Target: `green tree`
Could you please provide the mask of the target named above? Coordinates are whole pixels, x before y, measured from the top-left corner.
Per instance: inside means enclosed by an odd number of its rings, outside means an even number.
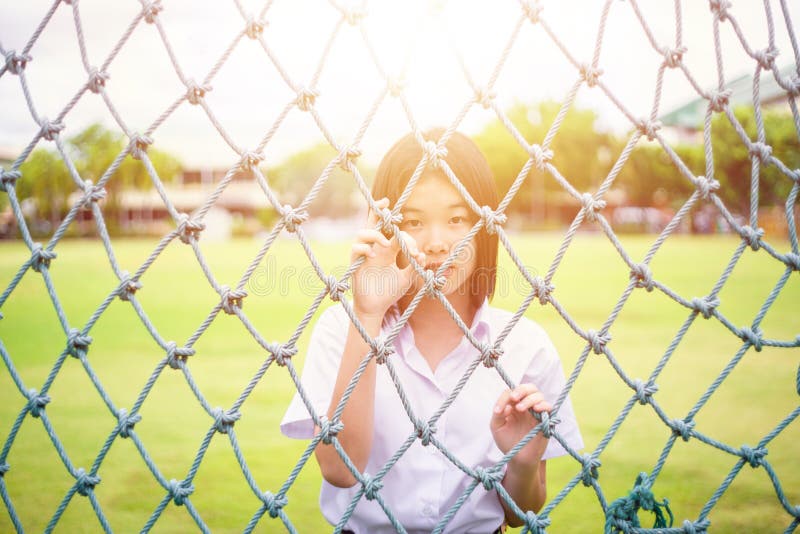
[[[266,173],[270,186],[275,188],[282,203],[288,203],[296,207],[302,202],[326,167],[338,154],[328,143],[320,143],[310,148],[293,154],[278,166],[268,169]],[[351,174],[337,165],[334,169],[308,209],[309,216],[346,217],[352,215],[358,203],[357,189],[355,179]],[[370,170],[364,168],[363,164],[357,163],[361,175],[365,177],[371,174]]]
[[[620,150],[619,144],[610,133],[601,132],[596,128],[597,116],[594,111],[573,107],[567,112],[550,146],[553,153],[552,163],[564,178],[580,192],[595,190],[605,177],[613,164],[613,154]],[[474,139],[486,155],[498,185],[501,196],[506,193],[530,156],[517,142],[499,120],[493,120]],[[563,187],[548,173],[540,171],[534,166],[509,206],[510,211],[533,215],[537,220],[549,216],[546,212],[548,204],[553,205],[559,197],[563,198]],[[534,105],[516,104],[505,113],[529,144],[542,144],[561,107],[559,102],[545,101]]]
[[[21,167],[22,177],[16,182],[19,199],[32,198],[36,209],[36,218],[49,220],[53,224],[57,224],[66,214],[69,209],[69,195],[81,190],[69,174],[67,167],[60,154],[48,147],[40,147],[35,150]],[[92,124],[65,142],[68,155],[81,179],[97,183],[102,177],[125,146],[126,138],[121,134],[115,133],[100,124]],[[140,189],[152,187],[152,179],[147,172],[144,163],[128,155],[104,185],[107,195],[103,208],[107,223],[112,229],[116,226],[122,191],[133,188]],[[146,152],[162,182],[172,182],[181,170],[180,161],[167,153],[152,147]]]

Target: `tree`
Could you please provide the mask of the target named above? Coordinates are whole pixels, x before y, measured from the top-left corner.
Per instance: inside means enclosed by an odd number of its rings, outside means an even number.
[[[68,172],[66,164],[59,153],[49,148],[40,147],[35,150],[20,168],[22,176],[16,183],[19,199],[32,198],[36,209],[36,218],[47,219],[54,225],[64,217],[70,208],[68,200],[70,195],[80,189]],[[110,130],[99,124],[92,124],[65,142],[67,153],[81,180],[90,180],[96,184],[102,177],[125,146],[125,137]],[[152,179],[147,172],[144,164],[128,155],[104,185],[107,195],[103,209],[112,230],[117,222],[122,191],[129,188],[144,189],[152,187]],[[146,152],[162,182],[171,182],[181,170],[180,162],[171,155],[152,147]]]
[[[326,167],[338,154],[328,143],[320,143],[310,148],[293,154],[278,166],[268,169],[266,175],[270,184],[277,192],[282,203],[287,203],[297,206],[302,202]],[[348,217],[352,215],[357,205],[357,190],[355,178],[337,165],[335,166],[327,180],[308,209],[310,216]],[[357,163],[362,176],[369,173],[362,165]]]
[[[550,146],[553,152],[552,163],[564,178],[580,192],[595,190],[607,174],[613,164],[612,155],[620,150],[619,144],[610,133],[599,132],[596,127],[597,114],[592,110],[580,109],[573,106],[567,112]],[[495,120],[485,127],[474,139],[486,155],[502,196],[506,193],[530,156],[517,142],[499,120]],[[548,173],[543,173],[534,167],[509,206],[509,211],[531,214],[540,219],[545,215],[545,207],[565,189]],[[506,115],[529,144],[542,144],[549,129],[557,117],[561,104],[553,101],[545,101],[534,105],[516,104],[507,111]]]

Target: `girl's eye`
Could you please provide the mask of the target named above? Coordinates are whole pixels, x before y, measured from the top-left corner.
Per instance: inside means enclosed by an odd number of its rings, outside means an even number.
[[[466,222],[466,218],[461,216],[455,216],[450,219],[451,224],[462,224],[462,223]]]
[[[413,219],[408,219],[403,221],[403,225],[407,227],[408,228],[419,228],[421,225],[421,221]]]

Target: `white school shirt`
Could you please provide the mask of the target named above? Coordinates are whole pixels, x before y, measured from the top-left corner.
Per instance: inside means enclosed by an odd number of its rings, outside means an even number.
[[[473,480],[449,460],[432,443],[424,447],[418,438],[382,479],[381,496],[393,514],[409,533],[431,532]],[[495,403],[507,386],[495,369],[479,364],[457,397],[435,424],[435,437],[469,468],[488,467],[500,461],[503,455],[494,442],[489,425]],[[433,371],[416,347],[412,328],[407,323],[394,341],[395,353],[390,358],[413,411],[418,419],[426,421],[435,413],[480,353],[464,336],[456,348]],[[504,353],[498,361],[515,383],[533,383],[552,404],[562,391],[565,381],[561,363],[552,342],[540,326],[523,316],[503,342]],[[318,416],[327,415],[350,321],[342,306],[334,306],[324,311],[313,329],[301,382]],[[376,475],[415,430],[401,402],[398,392],[385,365],[377,365],[376,375],[373,446],[364,472],[372,476]],[[488,491],[479,483],[445,528],[446,533],[491,533],[504,522],[504,512],[496,490]],[[379,502],[362,496],[345,528],[360,534],[388,534],[396,532]],[[337,524],[361,487],[338,488],[323,480],[320,496],[320,507],[325,518],[333,525]],[[476,313],[471,330],[480,343],[492,343],[513,315],[484,303]],[[296,393],[281,423],[281,432],[290,438],[311,439],[314,435],[314,423],[300,396]],[[558,410],[556,430],[573,450],[583,449],[583,443],[569,397]],[[551,438],[542,457],[546,459],[567,454],[557,440]],[[383,325],[382,334],[386,334],[396,319],[396,313]]]

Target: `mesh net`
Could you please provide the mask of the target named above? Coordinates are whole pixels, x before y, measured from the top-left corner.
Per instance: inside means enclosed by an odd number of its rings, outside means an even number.
[[[524,522],[524,531],[540,532],[550,525],[553,512],[580,484],[592,489],[603,512],[606,531],[628,531],[639,526],[638,510],[654,512],[659,532],[699,532],[709,528],[709,514],[747,463],[770,478],[790,532],[800,524],[800,508],[789,501],[778,474],[766,457],[769,443],[797,419],[800,406],[778,416],[778,423],[752,446],[720,442],[696,424],[696,417],[742,358],[765,347],[797,349],[800,339],[770,339],[759,325],[800,264],[794,214],[800,171],[789,168],[767,145],[759,92],[762,79],[774,81],[785,94],[796,130],[800,132],[796,99],[800,91],[800,55],[787,3],[782,0],[776,14],[765,1],[769,36],[766,48],[757,50],[746,40],[728,1],[709,0],[712,17],[711,33],[719,80],[715,90],[702,90],[685,63],[681,2],[675,1],[675,41],[659,41],[635,1],[627,2],[652,47],[661,57],[650,116],[637,118],[604,80],[600,59],[612,2],[603,5],[592,57],[583,63],[564,43],[547,20],[547,13],[538,2],[523,1],[498,61],[484,84],[476,83],[457,49],[455,55],[471,94],[438,141],[424,139],[406,96],[402,73],[388,74],[370,41],[367,10],[332,4],[337,22],[306,85],[292,78],[273,51],[267,31],[272,1],[252,15],[234,0],[242,19],[220,58],[199,83],[186,76],[162,18],[161,2],[143,2],[100,66],[94,67],[84,37],[79,1],[56,0],[21,50],[0,49],[5,59],[0,78],[17,79],[38,132],[2,175],[2,184],[29,254],[0,296],[0,310],[26,277],[40,277],[48,292],[66,342],[43,382],[32,381],[20,368],[26,355],[11,353],[0,340],[0,353],[18,394],[4,401],[17,410],[0,453],[0,494],[13,527],[21,532],[31,515],[49,514],[48,531],[56,527],[74,498],[88,498],[102,528],[111,532],[115,507],[97,497],[105,461],[116,441],[131,440],[163,495],[141,530],[150,531],[170,505],[183,506],[201,531],[209,530],[205,516],[195,504],[194,481],[212,442],[227,440],[248,486],[259,502],[244,529],[285,527],[290,532],[297,531],[287,496],[319,442],[332,443],[358,480],[361,488],[335,529],[342,530],[359,499],[376,500],[384,508],[387,520],[400,532],[406,531],[382,497],[381,480],[416,439],[438,449],[472,481],[460,499],[440,517],[434,531],[441,532],[478,485],[495,490]],[[479,219],[437,274],[410,260],[426,283],[387,337],[373,340],[363,329],[344,295],[359,259],[339,277],[324,269],[303,227],[311,204],[339,166],[351,175],[366,203],[380,214],[379,230],[397,233],[400,211],[425,168],[438,165]],[[553,308],[584,345],[561,396],[533,430],[490,470],[464,464],[436,437],[435,424],[479,365],[494,368],[509,386],[516,385],[503,368],[503,340],[535,301]],[[416,430],[380,472],[371,477],[357,471],[337,439],[342,410],[367,363],[374,357],[394,375],[390,346],[424,295],[439,299],[480,354],[432,418],[422,421],[406,401],[401,381],[394,382]],[[489,345],[478,343],[441,293],[439,276],[478,231],[494,232],[526,283],[525,296],[506,328]],[[694,190],[638,262],[626,249],[604,212],[605,196],[641,138],[656,143]],[[251,394],[277,368],[285,368],[320,428],[280,487],[264,489],[237,438],[236,425]],[[198,106],[237,158],[198,209],[186,214],[173,203],[148,154],[154,135],[173,113],[188,106]],[[556,46],[572,70],[574,81],[544,139],[526,139],[497,102],[494,86],[521,31],[528,24]],[[330,300],[342,306],[371,347],[330,421],[311,407],[302,388],[294,361],[300,339],[319,308]],[[213,81],[245,40],[255,40],[263,51],[263,60],[276,69],[290,93],[276,119],[253,149],[241,148],[205,100]],[[598,92],[624,115],[633,129],[626,146],[596,192],[580,192],[553,162],[552,143],[580,88]],[[477,205],[441,156],[446,141],[476,105],[492,111],[529,157],[496,209]],[[651,272],[651,260],[692,209],[703,202],[713,206],[741,239],[719,279],[704,297],[681,296]],[[323,286],[299,322],[282,342],[268,342],[243,308],[253,276],[284,230],[294,235]],[[241,171],[249,172],[279,217],[234,285],[222,285],[198,243],[206,228],[206,216]],[[611,312],[596,331],[579,324],[560,301],[552,281],[579,228],[587,220],[611,242],[629,272],[629,279]],[[105,221],[101,200],[127,156],[142,162],[174,225],[130,275],[116,255]],[[205,317],[183,343],[168,341],[140,303],[141,279],[167,248],[189,246],[216,298]],[[141,134],[132,130],[108,93],[115,61],[132,36],[154,25],[165,52],[183,86],[169,105]],[[507,207],[532,172],[550,176],[581,205],[544,276],[531,274],[504,229]],[[90,335],[116,298],[128,304],[164,353],[129,408],[122,407],[92,365]],[[152,389],[172,370],[179,372],[208,418],[196,454],[180,480],[169,478],[147,450],[159,444],[144,442],[136,428]],[[364,47],[381,77],[381,88],[354,136],[344,143],[331,133],[317,108],[318,82],[339,34],[358,29]],[[383,100],[398,99],[424,154],[402,197],[392,210],[379,210],[359,169],[360,146]],[[684,416],[678,418],[658,402],[656,381],[697,317],[719,322],[728,337],[740,340],[739,348]],[[191,372],[197,343],[222,313],[235,316],[263,350],[264,360],[228,408],[215,408]],[[88,209],[116,280],[85,325],[74,324],[51,272],[58,269],[57,248],[71,224]],[[630,376],[613,351],[610,329],[635,291],[660,292],[686,311],[686,318],[646,380]],[[595,448],[584,453],[571,449],[556,430],[559,408],[581,375],[591,354],[601,355],[627,390],[628,400]],[[279,197],[262,167],[263,154],[286,117],[295,113],[308,113],[336,154],[321,171],[307,194],[292,207]],[[734,463],[696,518],[678,517],[681,525],[672,528],[669,508],[655,497],[652,488],[677,442],[690,440],[729,454]],[[40,115],[28,79],[35,45],[56,12],[71,11],[86,80],[52,121]],[[19,170],[37,145],[54,144],[80,194],[46,244],[34,242],[16,188],[26,177]],[[561,442],[571,455],[573,475],[538,514],[520,509],[498,481],[503,466],[539,432]],[[656,414],[669,436],[649,474],[640,474],[629,494],[610,500],[598,480],[603,454],[638,403]],[[9,459],[22,426],[41,423],[68,476],[69,485],[55,510],[29,509],[15,504],[16,474]],[[108,435],[83,468],[74,458],[86,454],[68,446],[50,412],[68,399],[49,395],[73,357],[78,360],[107,411]],[[79,175],[63,137],[64,122],[80,101],[100,97],[128,141],[95,184]],[[664,138],[658,118],[664,74],[678,70],[704,101],[705,176],[696,176]],[[752,184],[748,222],[734,216],[718,195],[711,127],[713,114],[726,115],[750,156]],[[737,326],[720,311],[718,295],[748,247],[769,259],[780,276],[748,326]],[[756,138],[749,137],[733,112],[722,66],[720,27],[730,26],[753,66],[752,102],[757,128]],[[758,219],[760,177],[765,166],[776,167],[791,190],[782,206],[789,232],[790,250],[784,252],[764,238]],[[775,24],[785,21],[796,67],[788,74],[776,67]],[[9,336],[25,317],[5,317],[3,337]]]

